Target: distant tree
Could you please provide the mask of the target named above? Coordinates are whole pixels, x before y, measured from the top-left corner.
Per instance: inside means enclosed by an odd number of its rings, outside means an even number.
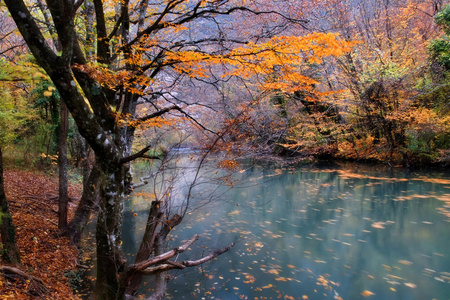
[[[450,5],[446,6],[440,11],[435,15],[435,19],[436,23],[442,28],[445,34],[442,38],[432,40],[428,48],[431,58],[436,61],[439,65],[443,67],[445,71],[450,71],[450,42],[448,39],[450,35]]]
[[[10,143],[15,137],[15,130],[21,126],[23,122],[23,118],[20,118],[20,113],[18,110],[21,108],[14,105],[14,101],[7,91],[4,86],[0,88],[0,96],[2,100],[0,103],[0,228],[2,245],[1,254],[3,260],[15,264],[20,264],[20,257],[16,242],[15,228],[13,224],[13,220],[9,208],[9,204],[5,193],[3,171],[3,156],[2,149]]]

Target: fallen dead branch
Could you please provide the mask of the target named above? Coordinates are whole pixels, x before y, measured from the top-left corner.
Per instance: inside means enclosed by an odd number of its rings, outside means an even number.
[[[50,292],[41,279],[28,274],[17,268],[8,266],[0,266],[0,275],[4,277],[5,279],[15,283],[19,283],[24,285],[28,289],[27,293],[33,296],[44,296]]]

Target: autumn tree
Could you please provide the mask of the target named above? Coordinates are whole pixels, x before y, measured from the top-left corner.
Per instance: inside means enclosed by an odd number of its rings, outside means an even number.
[[[448,36],[450,33],[450,6],[446,6],[440,11],[436,14],[435,19],[437,24],[441,26],[445,34],[443,38],[436,39],[431,41],[428,47],[430,54],[432,59],[438,63],[446,71],[448,71],[450,67],[450,44],[448,40]]]
[[[33,116],[21,92],[21,89],[15,86],[15,80],[9,75],[14,74],[24,80],[32,78],[31,74],[24,69],[10,62],[1,61],[2,70],[0,73],[0,96],[2,100],[0,103],[0,227],[2,248],[1,253],[2,259],[7,262],[15,264],[20,263],[20,255],[16,243],[15,230],[12,217],[9,208],[9,203],[5,194],[3,174],[3,150],[10,146],[10,145],[23,130],[23,127],[26,122],[32,120]]]
[[[287,28],[300,27],[306,23],[289,7],[278,7],[274,10],[274,3],[268,2],[230,0],[226,1],[193,1],[163,0],[151,3],[147,1],[85,1],[47,0],[46,5],[51,17],[51,27],[56,31],[61,52],[55,51],[43,34],[43,29],[35,22],[33,1],[4,0],[23,37],[38,63],[48,74],[68,108],[82,135],[93,149],[98,169],[98,188],[99,198],[96,234],[97,258],[97,280],[91,297],[99,299],[119,299],[136,293],[137,285],[133,282],[137,275],[155,275],[156,288],[152,299],[160,299],[164,296],[167,278],[165,272],[172,269],[181,269],[203,263],[230,249],[226,247],[193,261],[176,262],[169,260],[190,247],[197,235],[180,246],[165,252],[163,242],[173,227],[181,223],[182,215],[163,210],[164,204],[155,200],[150,207],[146,236],[152,237],[135,263],[127,266],[121,247],[121,233],[124,195],[128,192],[131,181],[129,162],[139,158],[153,159],[146,152],[156,145],[149,144],[132,154],[134,137],[137,128],[165,125],[165,116],[171,115],[179,120],[189,120],[204,132],[204,139],[216,144],[221,134],[205,127],[191,107],[200,107],[200,103],[189,101],[183,93],[183,86],[204,83],[225,83],[232,78],[240,78],[242,84],[251,85],[253,91],[275,90],[290,91],[309,89],[317,81],[304,74],[299,66],[320,62],[325,56],[340,55],[349,50],[350,44],[338,40],[336,35],[316,33],[302,36],[280,34]],[[280,69],[278,80],[274,82],[265,80],[275,67]],[[90,14],[86,19],[95,21],[79,22],[84,18],[83,13]],[[87,36],[95,40],[95,55],[92,42]],[[245,32],[234,29],[247,27]],[[201,107],[206,107],[207,101]]]
[[[313,89],[289,94],[278,93],[270,95],[288,122],[285,128],[281,146],[284,152],[290,153],[311,154],[316,156],[325,154],[341,158],[366,159],[396,163],[401,162],[409,164],[411,159],[435,155],[436,149],[431,151],[433,143],[429,133],[433,131],[437,134],[440,130],[434,131],[430,122],[426,135],[421,135],[415,128],[422,128],[423,118],[434,119],[435,112],[418,99],[431,98],[423,95],[428,92],[416,88],[427,82],[425,72],[428,62],[427,46],[429,41],[439,33],[432,17],[445,2],[432,0],[428,2],[412,0],[405,1],[387,0],[351,1],[324,0],[312,2],[301,2],[303,17],[308,19],[307,28],[338,34],[348,41],[356,41],[353,50],[337,58],[327,59],[322,63],[311,66],[307,73],[312,77],[320,79]],[[418,138],[424,140],[421,147],[416,145]],[[434,43],[441,49],[445,48],[438,43]],[[431,91],[436,90],[429,85]]]
[[[2,246],[2,259],[8,262],[15,264],[20,263],[20,258],[19,251],[16,244],[15,231],[11,214],[9,208],[9,204],[5,193],[3,175],[3,160],[2,149],[10,142],[14,135],[13,128],[10,127],[10,124],[17,124],[17,121],[14,116],[14,105],[10,97],[5,90],[1,90],[2,100],[0,104],[0,183],[0,226]]]
[[[11,21],[5,17],[4,11],[0,11],[0,17],[3,21],[0,26],[7,30],[3,31],[4,35],[0,39],[0,47],[2,50],[0,54],[0,95],[1,99],[0,104],[0,223],[1,245],[1,256],[4,261],[9,263],[16,264],[20,264],[20,254],[16,244],[16,235],[7,197],[5,193],[3,171],[3,165],[4,150],[11,146],[13,142],[24,130],[24,124],[33,120],[34,116],[29,107],[23,94],[22,81],[29,82],[36,78],[32,75],[38,70],[34,66],[18,63],[18,59],[23,53],[23,40],[14,34],[14,27]]]

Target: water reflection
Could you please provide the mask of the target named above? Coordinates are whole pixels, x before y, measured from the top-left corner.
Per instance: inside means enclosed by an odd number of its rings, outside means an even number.
[[[208,251],[198,245],[206,245],[211,248],[223,246],[233,241],[239,241],[236,247],[216,260],[197,269],[185,270],[173,274],[177,277],[170,283],[169,298],[178,299],[292,299],[360,299],[366,297],[373,299],[450,299],[450,225],[447,211],[450,207],[450,176],[440,173],[412,173],[400,170],[351,165],[278,168],[270,164],[246,169],[241,174],[243,180],[228,193],[228,198],[194,210],[173,233],[174,244],[199,232],[203,236],[192,253],[199,256]],[[125,224],[124,246],[128,253],[134,253],[145,223],[145,214],[133,210],[130,204]]]

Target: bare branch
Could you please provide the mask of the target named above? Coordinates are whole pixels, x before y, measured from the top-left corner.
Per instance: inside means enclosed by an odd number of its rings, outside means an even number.
[[[78,0],[74,3],[73,10],[74,15],[79,8],[84,2],[84,0]]]
[[[158,117],[172,110],[177,110],[181,112],[182,112],[182,110],[179,106],[175,105],[172,105],[172,106],[164,108],[156,112],[149,115],[143,117],[139,119],[140,122],[144,122],[151,119]]]
[[[165,261],[175,256],[176,255],[185,251],[196,241],[198,240],[199,236],[200,235],[194,235],[193,237],[188,240],[182,245],[167,252],[147,260],[140,263],[130,265],[127,269],[128,269],[128,272],[132,273],[135,271],[139,271],[139,272],[147,268],[152,265]]]
[[[163,264],[153,267],[144,269],[139,271],[142,275],[153,275],[158,273],[175,269],[183,269],[187,267],[191,267],[200,265],[205,263],[230,250],[235,244],[234,242],[229,245],[221,249],[218,249],[212,253],[200,259],[191,261],[185,261],[179,262],[167,261]]]
[[[160,159],[160,157],[156,156],[154,156],[146,155],[146,152],[150,150],[152,146],[153,145],[149,145],[147,146],[138,152],[132,155],[122,158],[119,162],[120,164],[124,164],[132,161],[138,158],[155,159]]]
[[[234,242],[229,245],[221,249],[218,249],[216,250],[212,253],[200,259],[193,261],[184,261],[183,263],[186,267],[190,267],[199,265],[211,260],[224,253],[228,251],[233,247],[235,246],[235,243]]]

